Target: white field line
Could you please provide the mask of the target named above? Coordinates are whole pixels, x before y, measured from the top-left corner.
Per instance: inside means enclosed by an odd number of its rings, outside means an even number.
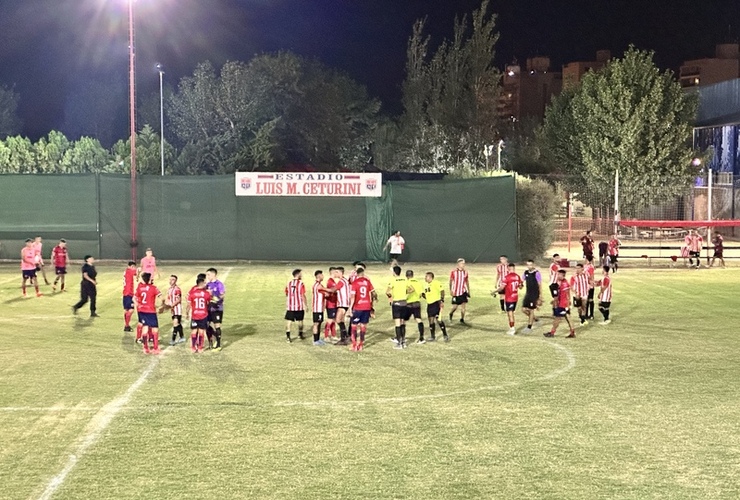
[[[70,454],[62,470],[49,481],[39,499],[44,500],[50,499],[62,484],[81,458],[100,438],[102,434],[119,412],[124,409],[135,393],[146,381],[159,363],[160,356],[154,356],[147,367],[137,380],[119,397],[105,405],[96,413],[88,424],[83,435],[72,454]],[[165,349],[164,354],[170,349]]]
[[[99,440],[102,434],[119,412],[126,408],[131,399],[136,392],[147,380],[157,366],[161,358],[160,356],[155,356],[141,375],[127,390],[124,394],[104,406],[93,417],[86,428],[85,433],[79,442],[74,453],[70,455],[61,471],[48,482],[44,491],[38,499],[45,500],[50,499],[61,485],[80,459],[87,451],[92,446]],[[232,268],[227,268],[222,277],[222,281],[226,280]],[[169,348],[165,348],[162,355],[163,356],[170,352]]]

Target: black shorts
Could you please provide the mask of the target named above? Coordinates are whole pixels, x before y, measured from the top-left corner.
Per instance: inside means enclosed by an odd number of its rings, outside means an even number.
[[[202,330],[206,330],[208,326],[208,318],[205,318],[201,319],[192,319],[191,322],[191,330],[195,330],[198,329]]]
[[[469,294],[466,292],[461,295],[457,296],[453,296],[452,303],[457,305],[465,303],[469,302],[468,301]]]
[[[420,303],[416,302],[412,304],[407,304],[405,314],[406,315],[402,318],[406,321],[410,320],[412,316],[417,319],[422,319],[421,312],[421,307]]]
[[[715,250],[713,254],[713,257],[722,259],[723,257],[723,250]]]
[[[285,316],[285,320],[295,322],[300,322],[304,321],[305,311],[301,310],[299,311],[286,311]]]
[[[593,259],[593,251],[588,251],[584,250],[584,256],[587,261],[589,261]]]
[[[618,260],[618,255],[610,255],[609,258],[611,264],[617,264]]]
[[[599,304],[599,308],[602,309],[609,309],[610,307],[611,302],[600,302]]]
[[[516,311],[517,303],[518,302],[505,302],[505,310],[508,311],[512,311],[510,312]]]
[[[595,290],[594,288],[590,288],[588,294],[588,300],[589,302],[593,302],[594,300]]]
[[[222,323],[223,315],[223,311],[215,310],[211,310],[213,311],[209,311],[209,316],[208,321],[212,323]]]
[[[399,260],[401,256],[401,254],[389,253],[390,260]]]
[[[171,317],[173,321],[176,320],[177,320],[178,324],[182,324],[182,315],[172,315]]]
[[[583,299],[580,297],[573,297],[573,305],[575,308],[579,308],[583,307]]]
[[[405,318],[407,307],[405,303],[401,304],[394,304],[396,303],[392,304],[392,315],[393,319],[405,319]]]
[[[529,297],[525,296],[522,303],[522,307],[525,309],[534,310],[538,308],[537,303],[539,299],[539,297]]]
[[[66,275],[67,273],[66,267],[63,267],[55,266],[55,274],[58,275]]]
[[[442,301],[438,301],[427,305],[427,315],[429,318],[433,318],[439,316],[441,311],[441,307]]]
[[[29,270],[22,270],[22,274],[23,278],[27,278],[31,279],[36,278],[36,269],[33,269]]]
[[[324,313],[322,312],[319,313],[315,312],[313,314],[313,323],[318,324],[322,323],[324,320]]]
[[[338,306],[337,309],[337,313],[340,310],[344,311],[345,315],[349,309],[349,307]]]
[[[327,308],[326,311],[326,315],[327,319],[332,319],[332,320],[336,318],[337,308],[335,307],[333,308]]]

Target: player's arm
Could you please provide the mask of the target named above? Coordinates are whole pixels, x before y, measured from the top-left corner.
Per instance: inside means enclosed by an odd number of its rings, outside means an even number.
[[[88,281],[96,285],[96,281],[90,278],[87,272],[84,272],[83,275],[83,279]]]
[[[185,317],[188,318],[190,317],[191,308],[191,304],[189,299],[186,303],[185,308]]]
[[[471,290],[469,282],[469,278],[467,275],[465,278],[465,284],[467,291],[468,295],[471,296]]]

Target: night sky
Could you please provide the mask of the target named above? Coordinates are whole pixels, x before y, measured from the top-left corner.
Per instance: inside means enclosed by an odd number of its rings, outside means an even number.
[[[228,60],[248,60],[253,54],[286,49],[317,58],[348,73],[369,88],[370,94],[381,99],[390,113],[398,111],[407,40],[414,20],[427,15],[429,32],[438,40],[451,34],[454,15],[470,12],[480,5],[480,0],[137,0],[137,83],[140,95],[158,91],[158,76],[153,66],[160,60],[166,67],[166,81],[174,86],[180,77],[191,73],[197,63],[207,59],[218,65]],[[522,60],[534,55],[550,55],[556,67],[572,60],[591,60],[597,49],[609,49],[619,55],[631,42],[640,48],[655,49],[658,65],[675,70],[684,59],[713,56],[714,44],[737,40],[740,33],[740,6],[736,0],[492,0],[492,10],[498,14],[500,37],[496,62],[501,67],[516,57]],[[0,83],[12,86],[22,95],[20,112],[26,134],[34,138],[65,125],[65,108],[85,80],[116,81],[125,89],[128,65],[127,0],[0,0]],[[126,134],[125,112],[117,120],[117,129]]]

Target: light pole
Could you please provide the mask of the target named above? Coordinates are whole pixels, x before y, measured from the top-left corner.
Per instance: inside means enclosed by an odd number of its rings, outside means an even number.
[[[160,95],[160,149],[161,171],[161,176],[164,176],[165,172],[164,157],[164,126],[163,103],[163,78],[164,72],[162,64],[158,63],[156,67],[159,73]]]
[[[130,90],[129,94],[130,104],[130,150],[131,208],[131,241],[130,241],[132,260],[137,261],[137,222],[138,216],[136,174],[136,135],[135,80],[134,13],[134,4],[135,0],[128,0],[129,12],[129,82]]]

